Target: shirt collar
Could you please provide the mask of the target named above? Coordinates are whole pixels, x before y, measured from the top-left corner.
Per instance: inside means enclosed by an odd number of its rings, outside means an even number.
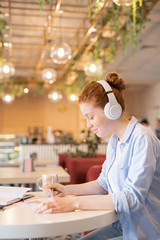
[[[122,139],[121,142],[122,144],[126,142],[130,136],[135,127],[135,125],[136,125],[138,121],[135,117],[131,117],[131,118],[126,129]],[[116,145],[118,141],[118,137],[114,134],[113,133],[111,141],[111,145],[114,147],[115,145],[115,143]]]

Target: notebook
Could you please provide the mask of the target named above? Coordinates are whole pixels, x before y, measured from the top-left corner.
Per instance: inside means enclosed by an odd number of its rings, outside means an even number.
[[[31,189],[32,188],[18,187],[1,186],[0,186],[0,207],[2,208],[9,205],[17,202],[34,196],[31,192],[30,194],[29,192]]]

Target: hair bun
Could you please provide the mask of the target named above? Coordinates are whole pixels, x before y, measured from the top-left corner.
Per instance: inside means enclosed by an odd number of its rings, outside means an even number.
[[[124,90],[126,87],[123,79],[119,77],[117,73],[115,72],[111,72],[107,74],[105,78],[105,79],[110,85],[110,86],[115,88],[119,90],[120,91]]]

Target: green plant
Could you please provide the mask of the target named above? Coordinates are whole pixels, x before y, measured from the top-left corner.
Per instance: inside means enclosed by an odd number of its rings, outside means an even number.
[[[98,148],[98,145],[101,141],[99,137],[98,136],[94,134],[95,135],[92,135],[90,130],[84,131],[86,130],[83,130],[80,132],[85,134],[85,140],[84,138],[86,145],[87,143],[88,149],[88,154],[92,156],[96,156],[96,152]]]
[[[103,8],[104,4],[104,0],[95,0],[97,1],[93,0],[88,0],[88,17],[91,19],[95,18],[95,16],[96,18],[98,14],[101,9]]]
[[[38,0],[38,1],[40,5],[40,10],[42,11],[43,10],[45,5],[47,4],[51,4],[51,0]]]
[[[23,82],[14,82],[12,78],[10,78],[8,82],[4,82],[0,83],[0,97],[1,97],[7,92],[11,93],[14,97],[22,97],[20,96],[25,95],[24,90],[25,87],[27,87],[27,84]],[[44,83],[39,82],[34,85],[35,87],[33,92],[33,96],[39,96],[43,94],[44,86],[43,88],[44,84]]]
[[[13,83],[11,80],[10,82],[4,83],[0,83],[0,97],[2,97],[5,93],[9,92],[10,93],[14,96],[20,97],[21,96],[25,93],[23,92],[24,88],[24,84],[22,83]]]
[[[111,34],[112,32],[112,37],[110,38],[110,42],[106,50],[105,57],[108,62],[114,61],[114,59],[118,49],[122,49],[124,55],[126,49],[128,45],[131,47],[131,52],[133,57],[134,50],[139,41],[138,38],[144,26],[144,25],[148,19],[147,15],[148,13],[148,8],[145,2],[143,4],[143,8],[139,6],[137,1],[135,20],[136,22],[136,26],[135,28],[135,23],[133,20],[133,13],[132,6],[128,7],[124,7],[118,6],[115,4],[107,10],[107,12],[106,16],[104,16],[102,21],[102,25],[106,25],[109,27]]]
[[[106,61],[110,62],[114,61],[115,57],[116,54],[118,49],[122,49],[124,54],[128,45],[130,45],[132,54],[132,56],[135,48],[135,47],[139,41],[138,42],[138,37],[143,29],[144,25],[148,19],[147,14],[148,16],[148,9],[147,2],[143,1],[143,7],[142,4],[142,0],[134,0],[132,6],[124,6],[126,7],[119,6],[114,3],[108,8],[106,10],[106,14],[102,16],[101,22],[100,20],[98,24],[100,28],[105,26],[108,28],[112,35],[106,42],[106,40],[103,36],[103,31],[102,33],[99,37],[97,42],[99,42],[101,47],[101,55],[105,56]],[[93,1],[91,1],[90,6],[92,10],[89,15],[90,19],[94,18],[97,13],[97,8],[92,8]],[[94,49],[98,47],[95,44],[91,50],[94,54]],[[96,2],[96,3],[98,7],[100,1]],[[106,48],[105,52],[104,48]],[[107,44],[104,43],[107,42]]]
[[[96,152],[98,148],[98,144],[101,143],[101,139],[97,136],[96,135],[92,135],[90,130],[82,130],[81,133],[85,135],[84,136],[82,143],[85,143],[87,146],[88,151],[87,152],[79,150],[77,144],[76,151],[77,152],[73,152],[69,151],[67,152],[68,154],[68,158],[77,157],[96,157]]]
[[[39,96],[43,94],[44,90],[44,83],[42,82],[38,82],[36,85],[36,87],[33,95],[35,96]]]
[[[3,44],[4,42],[3,33],[7,31],[8,29],[7,23],[4,18],[4,16],[0,11],[0,63],[4,61],[3,54]]]

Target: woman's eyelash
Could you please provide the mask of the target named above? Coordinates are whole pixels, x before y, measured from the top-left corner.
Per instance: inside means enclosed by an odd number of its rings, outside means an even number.
[[[93,118],[93,116],[88,119],[90,120],[94,119]]]

